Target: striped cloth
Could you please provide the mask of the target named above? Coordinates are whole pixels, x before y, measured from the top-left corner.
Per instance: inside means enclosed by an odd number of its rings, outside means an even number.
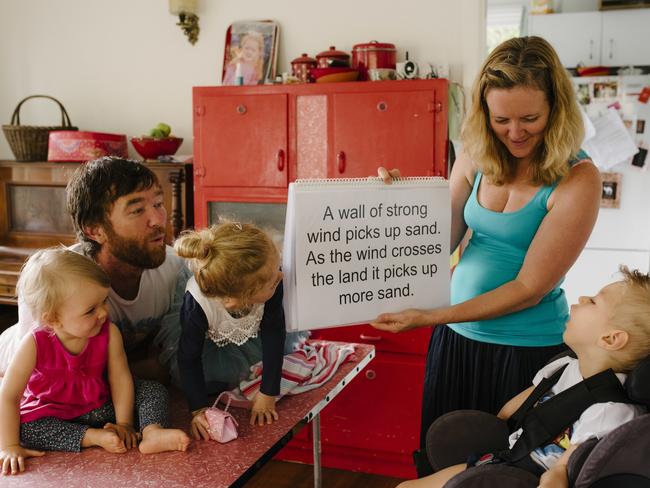
[[[349,361],[354,353],[354,345],[328,342],[311,341],[298,343],[293,352],[284,356],[279,398],[285,395],[296,395],[319,387],[328,381],[336,372],[342,363]],[[259,390],[261,384],[262,370],[262,362],[252,365],[249,379],[242,381],[239,387],[232,392],[235,399],[251,401]]]

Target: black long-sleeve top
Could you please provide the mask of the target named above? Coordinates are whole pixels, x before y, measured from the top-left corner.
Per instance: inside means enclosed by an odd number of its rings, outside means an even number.
[[[191,294],[186,291],[181,309],[181,333],[178,349],[178,363],[182,387],[191,411],[209,406],[203,370],[202,355],[208,329],[208,322],[204,311]],[[266,302],[260,325],[260,334],[262,345],[262,356],[263,370],[260,391],[265,394],[275,396],[279,394],[283,359],[284,345],[286,334],[285,319],[282,303],[283,291],[281,282],[272,297]]]

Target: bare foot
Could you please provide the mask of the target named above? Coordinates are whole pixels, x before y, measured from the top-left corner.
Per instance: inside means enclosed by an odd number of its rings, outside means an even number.
[[[106,429],[88,428],[82,440],[82,447],[87,447],[98,446],[103,448],[107,451],[113,453],[122,453],[126,452],[126,448],[117,434],[112,430]]]
[[[191,442],[189,436],[183,431],[179,429],[166,429],[157,424],[153,424],[146,427],[142,433],[142,440],[138,447],[141,453],[145,454],[149,454],[167,451],[185,451]]]

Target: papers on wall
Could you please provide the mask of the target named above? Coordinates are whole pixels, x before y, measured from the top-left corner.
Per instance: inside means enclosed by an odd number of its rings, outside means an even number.
[[[284,304],[287,330],[304,330],[369,322],[384,312],[396,312],[406,308],[430,308],[449,304],[449,247],[451,214],[448,182],[441,178],[403,178],[388,186],[378,179],[297,180],[289,186],[283,254]]]
[[[584,142],[583,147],[599,167],[606,170],[611,168],[631,158],[638,152],[638,148],[620,116],[615,108],[609,108],[603,115],[591,120],[596,134],[588,140]]]
[[[582,146],[605,172],[617,165],[631,165],[634,169],[643,170],[647,169],[646,158],[650,144],[650,124],[645,124],[650,118],[650,105],[646,94],[650,94],[650,75],[632,75],[628,76],[578,77],[572,79],[579,103],[584,111],[583,116],[586,134],[585,141]],[[608,122],[614,121],[608,113],[612,110],[617,112],[638,150],[632,155],[623,160],[619,155],[620,145],[610,149],[604,146],[609,143],[612,128]],[[596,120],[601,129],[606,128],[605,137],[595,133]],[[613,137],[617,143],[624,143],[629,150],[629,146],[622,138],[622,133],[618,132],[621,137]],[[590,133],[590,126],[594,126],[594,131]],[[605,148],[605,155],[599,150]]]

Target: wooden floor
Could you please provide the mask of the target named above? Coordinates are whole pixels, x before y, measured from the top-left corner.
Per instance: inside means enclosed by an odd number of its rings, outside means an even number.
[[[245,486],[252,488],[313,488],[313,466],[303,464],[279,461],[271,461],[260,470]],[[395,488],[402,480],[380,476],[328,468],[322,468],[322,485],[326,488],[354,488],[358,487]],[[0,305],[0,332],[17,322],[17,308],[12,306]]]
[[[279,461],[271,461],[266,465],[246,484],[246,488],[313,488],[313,466],[303,464]],[[353,488],[361,487],[384,488],[395,488],[402,480],[380,476],[328,468],[322,468],[322,487],[327,488]]]

